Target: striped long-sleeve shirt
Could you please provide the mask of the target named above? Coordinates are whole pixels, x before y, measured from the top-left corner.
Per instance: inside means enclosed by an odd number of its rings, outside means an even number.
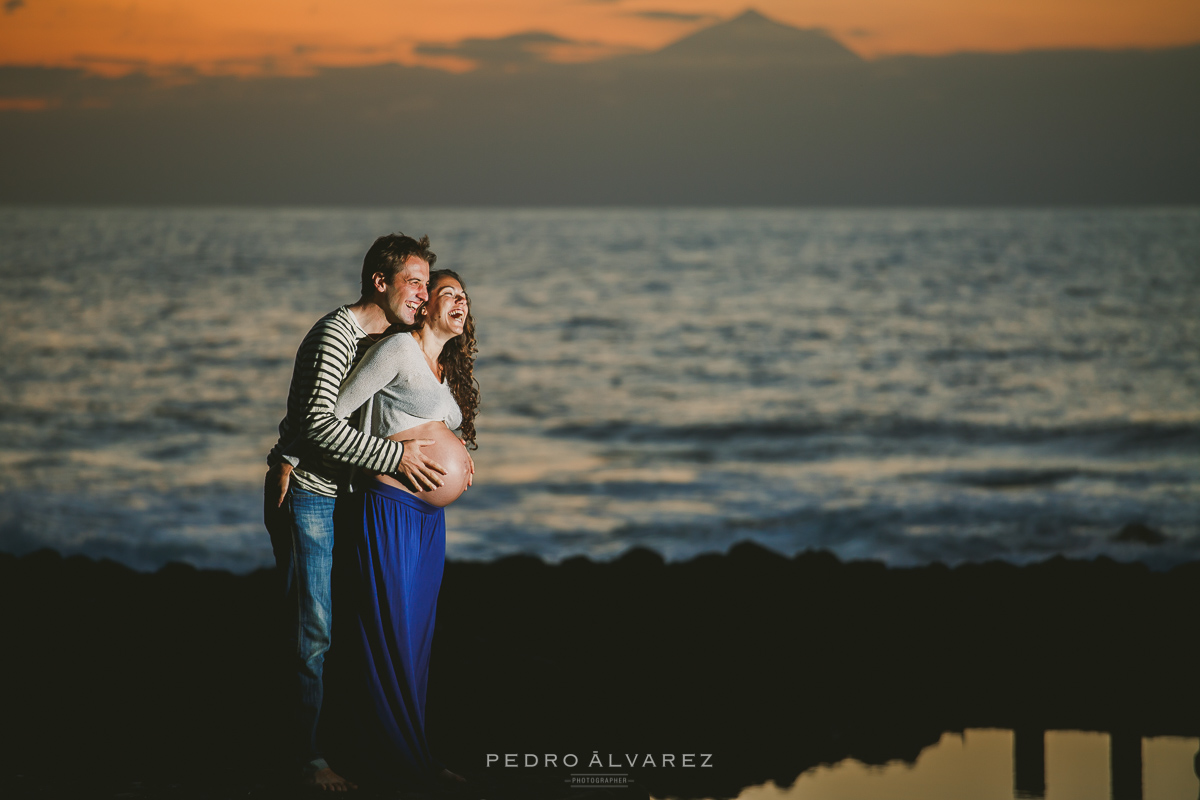
[[[339,478],[348,466],[360,467],[374,472],[391,473],[398,469],[403,451],[401,443],[360,433],[344,419],[338,419],[333,413],[341,385],[355,362],[359,344],[367,335],[347,307],[343,306],[321,318],[306,335],[297,353],[287,404],[287,414],[279,425],[280,438],[268,457],[268,463],[278,463],[285,455],[298,457],[291,479],[302,488],[325,496],[337,496]]]

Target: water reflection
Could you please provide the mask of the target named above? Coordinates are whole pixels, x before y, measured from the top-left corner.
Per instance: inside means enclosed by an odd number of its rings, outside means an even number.
[[[1193,800],[1200,795],[1200,785],[1193,768],[1193,759],[1200,747],[1200,739],[1177,737],[1142,738],[1134,734],[1115,734],[1073,731],[1017,731],[970,728],[962,733],[945,733],[937,744],[926,748],[912,765],[898,762],[872,767],[851,758],[830,766],[819,766],[802,773],[789,788],[769,783],[744,789],[737,800],[960,800],[1013,800],[1017,798],[1043,798],[1047,800]]]

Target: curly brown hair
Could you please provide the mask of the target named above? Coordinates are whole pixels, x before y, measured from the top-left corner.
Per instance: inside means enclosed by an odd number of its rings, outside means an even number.
[[[462,413],[462,439],[469,449],[477,449],[476,436],[474,421],[477,415],[480,402],[480,393],[473,375],[474,358],[478,351],[475,333],[475,322],[470,310],[470,299],[467,295],[468,309],[462,334],[446,342],[439,357],[445,379]],[[428,291],[431,298],[439,282],[448,278],[456,280],[466,293],[465,284],[457,273],[447,269],[431,270]]]

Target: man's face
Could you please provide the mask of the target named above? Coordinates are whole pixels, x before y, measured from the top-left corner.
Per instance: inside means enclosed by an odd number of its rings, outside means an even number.
[[[384,283],[381,275],[376,275],[376,287],[383,295],[381,303],[390,322],[410,326],[415,323],[418,309],[428,300],[427,286],[429,279],[429,265],[425,260],[411,255],[406,261],[403,268],[398,270],[390,285]]]

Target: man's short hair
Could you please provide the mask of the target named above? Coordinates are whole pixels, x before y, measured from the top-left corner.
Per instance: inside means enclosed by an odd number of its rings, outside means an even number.
[[[418,240],[401,233],[380,236],[371,246],[364,259],[361,276],[362,297],[370,297],[375,291],[373,276],[380,272],[390,286],[396,274],[410,257],[416,256],[426,261],[431,269],[434,265],[437,257],[429,248],[430,242],[428,235],[423,236]]]

